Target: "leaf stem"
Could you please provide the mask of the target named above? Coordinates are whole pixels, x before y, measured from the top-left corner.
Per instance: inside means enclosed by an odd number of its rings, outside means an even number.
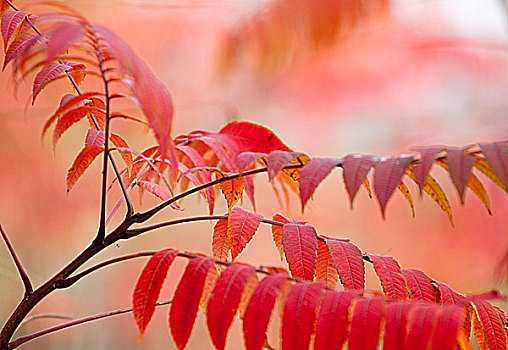
[[[14,260],[16,266],[19,274],[23,282],[25,289],[25,297],[29,296],[33,291],[33,288],[31,282],[20,261],[15,252],[13,247],[10,242],[6,234],[1,225],[0,226],[0,231],[4,241],[6,244],[13,260]]]

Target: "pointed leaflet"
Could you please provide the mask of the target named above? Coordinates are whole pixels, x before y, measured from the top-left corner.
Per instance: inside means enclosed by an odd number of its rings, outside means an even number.
[[[242,172],[246,170],[252,166],[255,162],[267,156],[265,153],[253,152],[243,152],[238,155],[236,159],[236,163],[238,168],[240,172]]]
[[[67,50],[69,46],[76,42],[83,36],[84,32],[83,26],[79,23],[70,23],[66,22],[59,25],[54,29],[49,38],[48,44],[46,52],[46,62],[48,63],[52,61],[60,54]]]
[[[245,177],[238,177],[240,178],[235,178],[220,183],[219,186],[223,194],[226,199],[228,206],[228,210],[231,211],[231,210],[241,197],[243,192]],[[220,179],[226,177],[219,172],[217,172],[216,175],[217,179]]]
[[[259,283],[259,279],[257,275],[255,273],[251,275],[250,276],[244,288],[238,308],[239,316],[241,320],[243,320],[245,314],[246,308],[251,297]]]
[[[129,147],[125,140],[120,136],[116,134],[111,133],[110,135],[110,139],[116,148],[129,148]],[[129,152],[120,152],[120,154],[125,163],[126,166],[128,170],[128,174],[130,175],[132,171],[133,163],[132,154]]]
[[[466,153],[463,149],[450,147],[447,150],[447,161],[449,168],[449,172],[453,182],[459,194],[460,199],[462,204],[464,203],[464,192],[467,185],[469,181],[471,173],[474,163],[474,157],[471,155]]]
[[[212,245],[212,253],[215,258],[219,260],[226,261],[228,260],[228,258],[230,247],[230,240],[228,232],[228,219],[219,219],[215,225],[213,230]]]
[[[248,212],[240,208],[236,207],[230,211],[228,218],[228,232],[231,248],[232,260],[234,261],[237,257],[251,240],[263,218],[261,215]]]
[[[331,287],[335,287],[338,279],[337,271],[335,267],[330,253],[327,245],[323,240],[318,240],[318,246],[316,266],[316,280],[323,282],[327,286]]]
[[[345,241],[333,239],[326,239],[326,244],[327,244],[335,266],[339,275],[341,282],[345,289],[351,289],[362,290],[365,286],[365,269],[362,254],[358,247],[351,243]]]
[[[287,276],[280,274],[274,274],[263,279],[256,288],[250,299],[244,314],[243,323],[243,328],[245,345],[247,350],[261,350],[265,339],[268,325],[277,296],[280,289],[287,281]]]
[[[364,299],[360,299],[355,302],[351,318],[351,322],[348,341],[348,350],[353,350],[376,349],[379,340],[380,324],[384,311],[384,300],[380,298],[368,298]]]
[[[96,130],[97,129],[89,129],[86,136],[85,141],[85,146],[94,145],[102,146],[104,145],[105,137],[105,132]]]
[[[171,194],[163,187],[159,185],[156,183],[148,181],[138,180],[137,183],[140,187],[154,195],[159,198],[163,201],[165,201],[171,198],[172,198]]]
[[[452,305],[441,308],[436,321],[436,326],[434,330],[431,345],[433,349],[439,350],[452,349],[456,346],[458,338],[462,338],[467,339],[467,344],[469,341],[469,335],[464,334],[463,327],[466,315],[466,311],[464,307],[460,307]]]
[[[199,303],[205,314],[206,314],[207,310],[208,303],[212,295],[213,290],[219,277],[219,274],[217,269],[215,265],[213,267],[209,269],[208,273],[206,276],[205,280],[202,294]]]
[[[411,208],[413,219],[415,216],[415,209],[412,197],[410,192],[406,185],[405,185],[403,181],[402,181],[396,186],[406,199]]]
[[[343,170],[343,176],[344,182],[350,199],[350,203],[351,209],[353,206],[353,201],[359,189],[371,168],[375,164],[375,160],[371,156],[357,155],[347,155],[344,159],[342,164]]]
[[[425,350],[429,348],[433,331],[435,329],[437,317],[441,307],[432,305],[433,306],[420,306],[412,309],[409,316],[406,336],[404,346],[406,349]]]
[[[55,148],[58,141],[62,134],[70,128],[74,124],[79,121],[83,118],[91,113],[95,115],[102,115],[105,117],[104,111],[95,107],[86,106],[82,106],[77,108],[69,110],[59,118],[54,130],[53,135],[53,148]]]
[[[97,156],[104,151],[104,147],[95,145],[91,145],[83,148],[75,159],[73,164],[68,171],[66,180],[67,184],[67,193],[69,192],[78,180]]]
[[[300,172],[299,183],[299,187],[302,210],[302,212],[304,208],[306,203],[312,195],[319,184],[335,167],[339,163],[336,159],[322,158],[313,158],[302,168]]]
[[[146,328],[153,314],[158,297],[164,280],[171,264],[179,252],[172,249],[166,249],[158,252],[152,256],[145,266],[140,275],[137,282],[132,296],[133,314],[137,324],[140,334],[140,341]]]
[[[317,244],[317,235],[315,229],[309,225],[293,224],[284,224],[282,234],[282,241],[286,258],[293,277],[308,280],[313,280],[316,266]]]
[[[375,271],[379,278],[384,292],[386,295],[395,300],[408,300],[408,292],[406,287],[406,283],[402,274],[401,269],[397,261],[391,257],[368,254],[368,256],[373,263]]]
[[[37,34],[28,33],[24,33],[15,39],[9,46],[5,55],[2,70],[4,70],[8,63],[12,60],[23,54],[34,45],[38,43],[42,40],[42,37]]]
[[[438,153],[442,151],[445,148],[441,146],[432,146],[428,147],[415,147],[410,149],[411,151],[418,152],[421,158],[419,162],[415,163],[413,166],[413,171],[415,175],[416,181],[419,187],[420,195],[421,196],[427,178]]]
[[[3,13],[1,24],[1,30],[4,43],[4,52],[7,47],[8,42],[24,20],[25,16],[31,15],[27,12],[19,11],[8,10]]]
[[[282,242],[282,237],[283,225],[272,225],[272,236],[275,244],[279,251],[282,261],[282,259],[284,252],[284,248]],[[304,221],[294,220],[288,218],[281,214],[275,214],[272,218],[273,220],[284,224],[287,223],[301,224],[305,224],[305,222]]]
[[[416,304],[406,303],[389,303],[385,309],[385,321],[383,343],[383,349],[388,350],[404,350],[404,340],[406,336],[406,325],[410,310],[415,307]]]
[[[501,141],[503,142],[484,143],[480,143],[479,145],[488,163],[491,167],[504,186],[505,191],[508,191],[508,141]]]
[[[492,305],[484,301],[477,301],[472,304],[474,312],[474,332],[478,342],[480,349],[499,350],[506,349],[507,345],[506,333],[504,331],[504,326],[502,321],[497,312]]]
[[[506,192],[507,191],[508,191],[506,187],[500,179],[496,174],[485,158],[479,157],[475,157],[475,161],[474,166],[476,168],[480,171]]]
[[[169,323],[172,335],[178,349],[184,349],[190,336],[196,316],[206,277],[210,269],[214,264],[214,259],[206,257],[204,258],[200,257],[191,260],[188,264],[175,292],[169,314]]]
[[[316,316],[316,309],[321,297],[322,283],[317,282],[315,283],[299,283],[292,285],[287,297],[282,320],[282,350],[295,350],[299,349],[304,350],[309,348],[311,334],[313,333],[314,324]]]
[[[434,303],[439,301],[436,298],[436,294],[433,286],[432,286],[430,278],[421,271],[413,269],[402,269],[402,274],[406,282],[409,293],[410,300],[430,302]]]
[[[44,87],[49,83],[59,77],[63,75],[65,71],[73,67],[66,62],[52,62],[43,67],[43,68],[36,76],[34,81],[33,88],[33,92],[32,105],[33,105],[37,96]]]
[[[207,325],[213,343],[218,350],[223,350],[225,346],[227,333],[232,322],[240,302],[242,293],[249,278],[255,271],[253,267],[241,265],[229,265],[220,276],[216,284],[207,306]]]
[[[383,217],[385,216],[385,212],[386,204],[401,181],[403,175],[414,158],[407,156],[405,157],[394,157],[381,160],[377,165],[374,174],[374,191],[380,205]]]
[[[344,292],[335,290],[327,290],[322,299],[317,319],[315,340],[314,345],[314,350],[341,349],[347,338],[348,332],[348,311],[352,302],[359,294],[351,291]]]
[[[292,152],[277,150],[275,150],[268,155],[267,160],[267,168],[269,179],[271,182],[276,176],[283,168],[294,160],[300,157],[304,157],[308,161],[308,157],[303,153],[299,152]]]

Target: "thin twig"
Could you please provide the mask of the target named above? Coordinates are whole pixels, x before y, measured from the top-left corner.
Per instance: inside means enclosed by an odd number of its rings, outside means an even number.
[[[0,231],[5,242],[7,246],[12,258],[14,261],[17,268],[19,274],[23,282],[25,289],[25,297],[29,295],[33,292],[33,288],[30,280],[15,252],[6,234],[1,225],[0,226]]]
[[[74,321],[62,324],[54,327],[19,338],[9,343],[9,349],[14,349],[23,344],[34,339],[69,327],[97,320],[108,317],[126,313],[132,312],[132,308],[125,308],[112,311],[91,316]],[[161,306],[169,304],[173,301],[171,300],[167,300],[165,301],[157,302],[155,306]]]
[[[54,319],[62,319],[71,320],[74,318],[70,316],[59,315],[47,314],[43,314],[41,315],[37,315],[29,317],[28,317],[22,322],[20,324],[18,328],[19,329],[24,326],[28,323],[35,320],[40,319],[49,319],[47,318]]]

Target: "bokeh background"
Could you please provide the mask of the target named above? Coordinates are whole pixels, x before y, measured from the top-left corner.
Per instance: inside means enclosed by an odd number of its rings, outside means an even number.
[[[345,17],[332,36],[323,30],[318,44],[294,33],[313,25],[297,8],[311,1],[287,1],[282,5],[275,1],[208,0],[168,1],[104,0],[76,1],[66,1],[91,20],[108,26],[127,41],[168,87],[175,105],[174,136],[196,129],[217,130],[231,120],[250,120],[270,127],[291,147],[313,156],[339,157],[349,153],[393,155],[407,152],[410,146],[438,144],[457,146],[508,138],[508,38],[507,7],[503,0],[391,0],[381,9],[364,8]],[[490,217],[480,201],[468,191],[463,208],[447,174],[436,168],[433,173],[444,187],[453,208],[455,229],[429,197],[418,199],[416,186],[409,187],[415,197],[416,213],[414,220],[405,199],[397,192],[388,205],[387,218],[383,221],[377,204],[361,190],[351,211],[339,171],[334,171],[320,187],[302,215],[297,197],[292,195],[289,208],[281,208],[263,174],[256,179],[258,212],[268,218],[278,211],[313,224],[320,233],[349,239],[367,253],[392,255],[404,267],[421,269],[429,276],[465,293],[507,289],[503,277],[503,262],[508,250],[508,199],[504,192],[480,175],[489,193],[494,215]],[[61,95],[72,91],[65,81],[44,89],[34,107],[29,106],[30,86],[24,85],[15,93],[8,68],[0,77],[0,220],[35,285],[40,285],[81,251],[94,237],[98,223],[100,162],[94,163],[68,196],[65,191],[65,174],[83,144],[87,126],[84,121],[66,133],[53,153],[49,140],[40,139],[42,125],[55,109]],[[167,327],[168,307],[159,307],[140,345],[133,315],[127,314],[65,330],[24,345],[26,349],[153,349],[174,347]],[[65,315],[76,318],[130,306],[131,292],[145,259],[115,265],[89,276],[68,290],[55,292],[32,313]],[[91,263],[132,252],[163,249],[167,247],[210,254],[212,222],[201,222],[155,231],[131,241],[117,243],[95,258]],[[22,286],[4,244],[0,244],[0,319],[2,324],[22,296]],[[284,266],[272,241],[269,227],[262,227],[238,260],[252,263]],[[143,149],[155,142],[148,130],[123,122],[114,122],[114,131],[124,136],[132,148]],[[183,212],[167,210],[154,218],[158,221],[179,217],[207,214],[206,204],[195,196],[182,201]],[[212,348],[201,312],[187,348],[198,349]],[[178,260],[171,269],[160,298],[169,300],[186,261]],[[56,320],[36,320],[21,328],[16,335],[23,335],[60,323]],[[241,332],[238,320],[230,332],[230,348],[241,347]],[[367,267],[368,287],[380,288],[371,268]],[[145,193],[140,207],[146,209],[158,202]],[[110,208],[121,194],[115,189],[110,192]],[[220,197],[216,213],[224,213],[226,208]],[[277,329],[270,332],[270,341],[277,345]],[[318,23],[327,23],[327,17],[314,16]],[[253,210],[246,199],[241,207]],[[124,110],[141,117],[139,110]]]

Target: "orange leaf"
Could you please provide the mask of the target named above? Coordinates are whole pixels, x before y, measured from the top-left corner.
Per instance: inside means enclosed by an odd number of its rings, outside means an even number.
[[[317,260],[316,265],[316,280],[323,282],[327,286],[331,287],[335,287],[338,279],[337,271],[334,265],[333,260],[330,254],[329,249],[326,243],[320,240],[318,240]]]
[[[415,217],[415,210],[413,200],[411,194],[406,186],[402,180],[397,186],[397,187],[404,196],[408,202],[412,211],[412,216]]]
[[[212,253],[215,258],[219,260],[226,261],[228,260],[229,253],[230,247],[230,240],[228,232],[228,219],[219,219],[215,225],[213,230],[212,245]]]
[[[77,108],[72,109],[64,113],[58,120],[53,133],[53,148],[55,148],[57,143],[59,139],[63,134],[66,131],[74,124],[83,118],[91,113],[98,114],[103,114],[105,112],[95,107],[82,106]]]
[[[506,187],[502,182],[500,179],[493,170],[485,158],[479,157],[475,157],[475,161],[474,166],[475,167],[490,179],[501,188],[506,192],[507,191],[508,191]]]
[[[120,148],[129,148],[128,144],[126,142],[123,138],[116,134],[111,133],[113,134],[110,134],[110,139],[115,146],[115,147]],[[133,163],[132,154],[129,152],[119,152],[122,157],[125,163],[128,170],[128,173],[130,177],[130,175],[132,171]]]
[[[228,206],[228,211],[232,211],[231,210],[241,197],[243,192],[244,186],[244,177],[235,178],[230,180],[225,181],[219,184],[219,186],[223,194],[226,199]],[[218,180],[226,176],[218,172],[216,174]]]
[[[269,179],[269,181],[272,181],[284,167],[292,162],[296,159],[300,161],[300,157],[303,163],[308,162],[309,158],[304,153],[298,152],[292,152],[277,150],[275,150],[268,155],[267,160],[267,168]]]
[[[415,175],[416,181],[419,187],[421,197],[423,189],[432,166],[438,153],[442,151],[445,148],[441,146],[432,146],[430,147],[414,147],[409,150],[420,153],[421,160],[413,165],[413,171]]]
[[[477,301],[472,304],[474,312],[474,331],[477,342],[480,349],[499,350],[506,349],[507,343],[506,334],[504,330],[504,326],[498,314],[490,303],[482,301]]]
[[[102,146],[95,145],[91,145],[83,148],[76,158],[72,166],[68,171],[67,176],[67,193],[69,192],[78,180],[97,156],[105,150]]]

